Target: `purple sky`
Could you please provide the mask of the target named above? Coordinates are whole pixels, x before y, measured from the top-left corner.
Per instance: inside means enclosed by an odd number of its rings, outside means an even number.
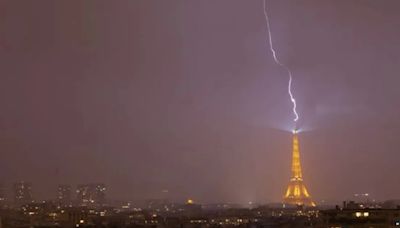
[[[147,1],[77,1],[17,1],[0,1],[0,179],[8,189],[17,180],[32,181],[35,196],[39,198],[55,197],[57,184],[76,184],[90,182],[103,182],[109,186],[109,198],[140,199],[166,197],[177,200],[192,197],[200,202],[215,202],[280,201],[290,176],[291,134],[285,131],[291,127],[293,115],[287,92],[287,74],[274,63],[266,41],[265,23],[261,0]],[[400,198],[400,184],[398,172],[399,151],[400,81],[400,2],[396,0],[377,1],[373,0],[267,0],[275,48],[281,61],[293,69],[294,88],[302,128],[307,129],[300,137],[304,176],[310,192],[316,200],[342,200],[350,198],[354,193],[367,192],[377,199]],[[161,192],[168,188],[168,195]]]

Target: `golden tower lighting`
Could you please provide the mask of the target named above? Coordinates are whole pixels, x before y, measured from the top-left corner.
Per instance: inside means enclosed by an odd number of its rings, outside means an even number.
[[[297,130],[293,130],[293,143],[292,156],[291,177],[286,192],[283,199],[284,204],[296,205],[313,206],[317,206],[312,200],[303,181],[301,166],[300,159],[299,142],[298,137]]]

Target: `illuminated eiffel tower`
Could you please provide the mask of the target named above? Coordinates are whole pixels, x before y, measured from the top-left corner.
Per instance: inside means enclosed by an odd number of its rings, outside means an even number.
[[[283,200],[284,204],[296,205],[313,206],[317,205],[312,201],[311,197],[306,188],[303,181],[301,168],[300,157],[299,145],[297,132],[295,129],[293,132],[293,143],[292,160],[292,164],[291,171],[292,175],[289,183]]]

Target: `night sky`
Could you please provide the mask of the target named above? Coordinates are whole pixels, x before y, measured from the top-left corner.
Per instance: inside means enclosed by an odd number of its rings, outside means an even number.
[[[32,182],[35,198],[46,199],[55,198],[57,185],[102,182],[108,186],[108,199],[129,199],[168,198],[172,200],[182,200],[192,196],[197,202],[276,202],[281,200],[290,175],[292,111],[287,91],[288,76],[285,71],[275,64],[266,42],[266,25],[261,0],[147,1],[64,0],[20,1],[7,0],[0,3],[0,180],[8,190],[13,182],[21,180]],[[400,0],[268,0],[267,4],[271,23],[274,45],[279,57],[293,72],[293,90],[297,99],[300,116],[300,143],[304,178],[311,194],[317,200],[339,201],[351,198],[353,194],[367,192],[377,199],[400,198],[399,164],[400,158],[400,41]]]

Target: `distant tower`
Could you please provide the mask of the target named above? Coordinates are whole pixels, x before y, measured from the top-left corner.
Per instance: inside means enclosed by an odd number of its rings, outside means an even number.
[[[298,137],[297,132],[295,129],[293,132],[293,146],[292,157],[291,178],[283,200],[285,204],[296,205],[313,206],[317,205],[312,201],[311,197],[306,188],[303,181],[302,174],[300,159],[300,155]]]

